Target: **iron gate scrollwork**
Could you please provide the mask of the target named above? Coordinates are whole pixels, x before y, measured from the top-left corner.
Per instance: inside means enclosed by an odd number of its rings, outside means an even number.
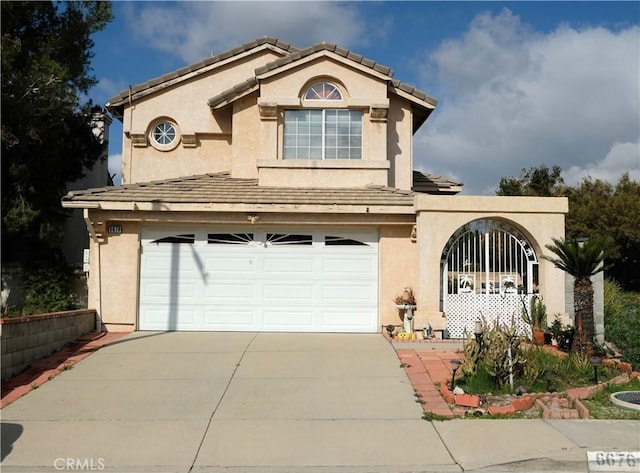
[[[491,219],[483,219],[471,222],[460,228],[450,239],[443,253],[441,261],[442,275],[442,308],[447,320],[447,328],[451,338],[463,338],[468,334],[473,334],[475,322],[483,317],[491,327],[496,320],[501,324],[515,324],[520,333],[530,333],[530,328],[522,319],[522,307],[529,307],[532,296],[538,292],[538,261],[534,250],[527,238],[514,227],[505,222]]]

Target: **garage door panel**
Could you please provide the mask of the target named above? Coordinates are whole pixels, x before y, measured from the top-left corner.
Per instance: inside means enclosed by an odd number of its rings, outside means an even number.
[[[357,304],[375,304],[375,294],[371,287],[371,284],[366,282],[344,281],[342,283],[338,282],[334,283],[325,283],[322,287],[322,300],[332,303],[342,303],[350,305]]]
[[[238,256],[212,257],[206,258],[206,267],[209,273],[213,275],[226,275],[241,274],[248,275],[256,273],[256,268],[255,257],[243,255],[236,255]]]
[[[288,281],[286,282],[267,282],[263,284],[263,300],[264,304],[269,304],[278,303],[282,305],[294,305],[297,303],[312,303],[314,294],[314,286],[312,282],[303,283]]]
[[[204,295],[206,302],[231,301],[253,301],[257,294],[255,283],[245,280],[227,280],[225,281],[215,281],[206,286],[204,290]]]
[[[175,305],[158,307],[148,307],[144,308],[144,319],[148,329],[153,330],[183,330],[188,329],[193,326],[197,316],[198,309],[195,307],[179,307]]]
[[[369,277],[376,269],[373,265],[371,255],[366,255],[358,257],[343,255],[341,256],[336,256],[326,257],[322,259],[322,270],[324,274],[335,274],[342,275],[346,273],[349,274],[363,274]]]
[[[201,286],[191,281],[173,279],[167,282],[160,281],[156,282],[147,282],[143,287],[142,295],[145,300],[154,303],[172,303],[181,302],[188,303],[198,296],[201,291]]]
[[[343,332],[375,332],[378,328],[378,255],[376,232],[311,230],[272,232],[252,226],[252,234],[205,229],[151,230],[143,230],[142,238],[139,328],[143,330],[177,330]],[[157,235],[162,235],[162,242],[156,242]]]
[[[310,257],[304,258],[297,256],[285,256],[279,255],[277,256],[265,256],[264,261],[264,273],[272,277],[282,275],[289,277],[293,274],[303,275],[306,274],[313,274],[314,270],[314,259]]]
[[[279,309],[274,309],[270,308],[263,311],[264,317],[264,329],[271,330],[294,331],[296,330],[305,331],[305,328],[311,329],[313,326],[313,310],[310,308],[300,307],[298,308],[284,307]]]
[[[224,305],[216,306],[215,309],[207,309],[203,311],[203,325],[208,328],[222,330],[232,328],[236,330],[249,329],[255,329],[256,323],[255,309],[248,307],[243,307],[236,304],[228,304]]]

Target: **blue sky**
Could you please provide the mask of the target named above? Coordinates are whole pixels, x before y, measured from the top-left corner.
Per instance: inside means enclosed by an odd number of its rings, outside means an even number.
[[[575,185],[588,175],[615,183],[624,171],[640,182],[640,2],[271,2],[166,2],[146,1],[142,2],[113,2],[114,21],[95,37],[93,68],[99,83],[89,95],[97,104],[104,105],[109,98],[131,85],[135,85],[264,35],[272,36],[301,48],[322,41],[335,43],[392,68],[396,79],[409,83],[440,100],[436,110],[414,137],[414,168],[464,181],[464,194],[493,194],[501,177],[518,176],[524,167],[560,165],[567,184]],[[109,151],[111,171],[117,173],[122,147],[121,126],[116,120],[112,126]]]

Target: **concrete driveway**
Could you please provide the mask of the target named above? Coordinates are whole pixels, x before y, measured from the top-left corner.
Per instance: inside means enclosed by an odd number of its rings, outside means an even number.
[[[107,346],[2,410],[2,472],[98,470],[121,472],[343,472],[460,471],[431,422],[425,422],[409,382],[392,347],[379,335],[326,334],[137,332]]]

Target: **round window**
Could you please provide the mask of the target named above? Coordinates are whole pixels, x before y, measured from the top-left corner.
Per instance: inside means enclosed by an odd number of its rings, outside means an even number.
[[[158,119],[150,124],[150,128],[148,130],[148,140],[151,145],[158,150],[165,152],[170,151],[177,147],[180,142],[181,134],[179,127],[172,119],[166,117]]]
[[[155,125],[152,131],[152,138],[155,143],[163,147],[169,146],[176,140],[177,136],[177,132],[176,128],[172,123],[168,122],[161,122]]]

